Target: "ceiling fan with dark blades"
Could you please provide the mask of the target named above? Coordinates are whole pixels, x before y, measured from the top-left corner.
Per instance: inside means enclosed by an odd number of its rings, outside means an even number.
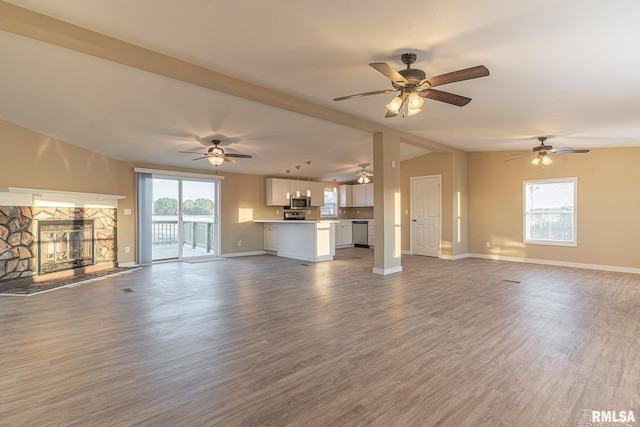
[[[567,154],[576,153],[580,154],[589,152],[589,149],[575,149],[566,147],[554,149],[552,145],[546,145],[545,141],[549,138],[545,137],[538,137],[540,144],[532,149],[533,153],[526,155],[520,155],[511,159],[504,160],[509,161],[533,157],[531,163],[537,166],[542,167],[546,166],[552,163],[550,156],[550,154]]]
[[[391,82],[393,89],[380,90],[334,98],[334,102],[379,94],[387,94],[399,91],[399,94],[386,105],[387,109],[386,118],[395,117],[402,111],[404,116],[405,109],[407,115],[413,115],[420,112],[425,98],[432,99],[460,107],[470,103],[470,98],[434,89],[434,87],[461,81],[483,77],[489,75],[489,71],[484,65],[480,65],[428,78],[423,70],[411,68],[411,64],[415,62],[417,58],[416,53],[403,53],[400,60],[406,65],[406,69],[397,71],[385,63],[370,63],[369,65],[387,77]]]
[[[206,153],[199,152],[195,151],[180,151],[180,153],[198,154],[202,155],[192,160],[208,159],[209,163],[215,166],[219,166],[224,162],[235,163],[235,160],[232,158],[252,158],[252,156],[247,154],[230,153],[226,153],[219,145],[222,141],[215,139],[210,142],[213,146],[208,149]]]

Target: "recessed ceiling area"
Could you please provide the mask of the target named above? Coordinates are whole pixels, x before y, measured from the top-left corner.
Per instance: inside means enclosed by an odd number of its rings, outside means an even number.
[[[376,3],[364,8],[358,1],[298,2],[226,2],[122,1],[72,0],[57,2],[27,0],[0,2],[3,9],[13,4],[264,88],[292,101],[284,108],[194,84],[13,33],[5,20],[0,29],[0,53],[4,60],[0,72],[0,119],[120,160],[211,170],[209,163],[178,152],[202,147],[198,138],[219,133],[238,139],[224,151],[250,154],[254,157],[221,166],[218,171],[278,176],[310,159],[312,179],[352,181],[361,163],[372,163],[372,129],[393,129],[413,138],[403,138],[401,160],[419,156],[441,147],[472,151],[530,151],[538,136],[547,135],[554,147],[586,148],[639,146],[640,87],[635,84],[640,66],[640,53],[629,41],[640,37],[635,17],[640,15],[640,4],[629,0],[618,2],[615,8],[597,1],[496,1],[489,5],[465,2],[401,1],[390,4]],[[384,119],[385,105],[393,96],[377,95],[336,103],[333,97],[391,88],[391,83],[367,64],[380,61],[401,70],[400,54],[414,51],[419,57],[414,65],[431,76],[478,65],[486,65],[491,74],[480,79],[458,82],[441,88],[473,99],[467,106],[459,107],[428,99],[417,116]],[[398,9],[411,11],[395,22]],[[321,114],[306,114],[314,105]],[[344,114],[344,121],[331,119]],[[350,125],[361,120],[366,126]]]

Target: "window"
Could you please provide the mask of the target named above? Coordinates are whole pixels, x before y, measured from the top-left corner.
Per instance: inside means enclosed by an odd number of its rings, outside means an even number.
[[[337,216],[337,192],[334,188],[324,189],[324,203],[322,207],[320,212],[322,217],[333,217]]]
[[[577,178],[564,178],[551,180],[529,181],[524,181],[524,242],[530,244],[538,244],[576,246],[577,215],[576,211],[577,185]]]

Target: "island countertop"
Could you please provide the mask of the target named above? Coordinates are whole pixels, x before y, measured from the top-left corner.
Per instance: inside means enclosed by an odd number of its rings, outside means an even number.
[[[272,253],[278,256],[303,260],[312,262],[327,261],[333,260],[335,253],[335,226],[340,221],[330,220],[282,220],[253,220],[253,222],[264,224],[263,246],[267,253]]]

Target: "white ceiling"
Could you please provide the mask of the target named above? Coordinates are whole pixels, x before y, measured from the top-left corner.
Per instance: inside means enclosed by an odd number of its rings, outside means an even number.
[[[640,146],[640,85],[636,84],[640,71],[639,27],[640,2],[629,0],[606,2],[599,0],[489,0],[484,2],[428,0],[327,0],[320,2],[308,0],[191,0],[184,2],[173,0],[14,0],[7,2],[101,33],[315,104],[464,151],[530,150],[539,135],[550,135],[551,145],[584,148]],[[155,164],[211,169],[206,160],[192,161],[192,155],[177,153],[200,146],[197,139],[218,133],[238,140],[224,149],[254,156],[221,166],[220,171],[277,176],[310,159],[311,178],[342,181],[353,180],[360,163],[372,163],[371,132],[229,95],[0,30],[0,118],[114,158]],[[385,105],[393,95],[379,95],[338,102],[333,97],[390,88],[389,80],[369,66],[369,62],[386,62],[398,69],[404,68],[398,57],[405,51],[419,54],[413,67],[423,69],[430,76],[482,64],[489,68],[491,76],[440,87],[444,90],[474,99],[463,109],[427,99],[421,115],[384,119]],[[428,152],[425,148],[402,143],[402,158],[410,158]]]

